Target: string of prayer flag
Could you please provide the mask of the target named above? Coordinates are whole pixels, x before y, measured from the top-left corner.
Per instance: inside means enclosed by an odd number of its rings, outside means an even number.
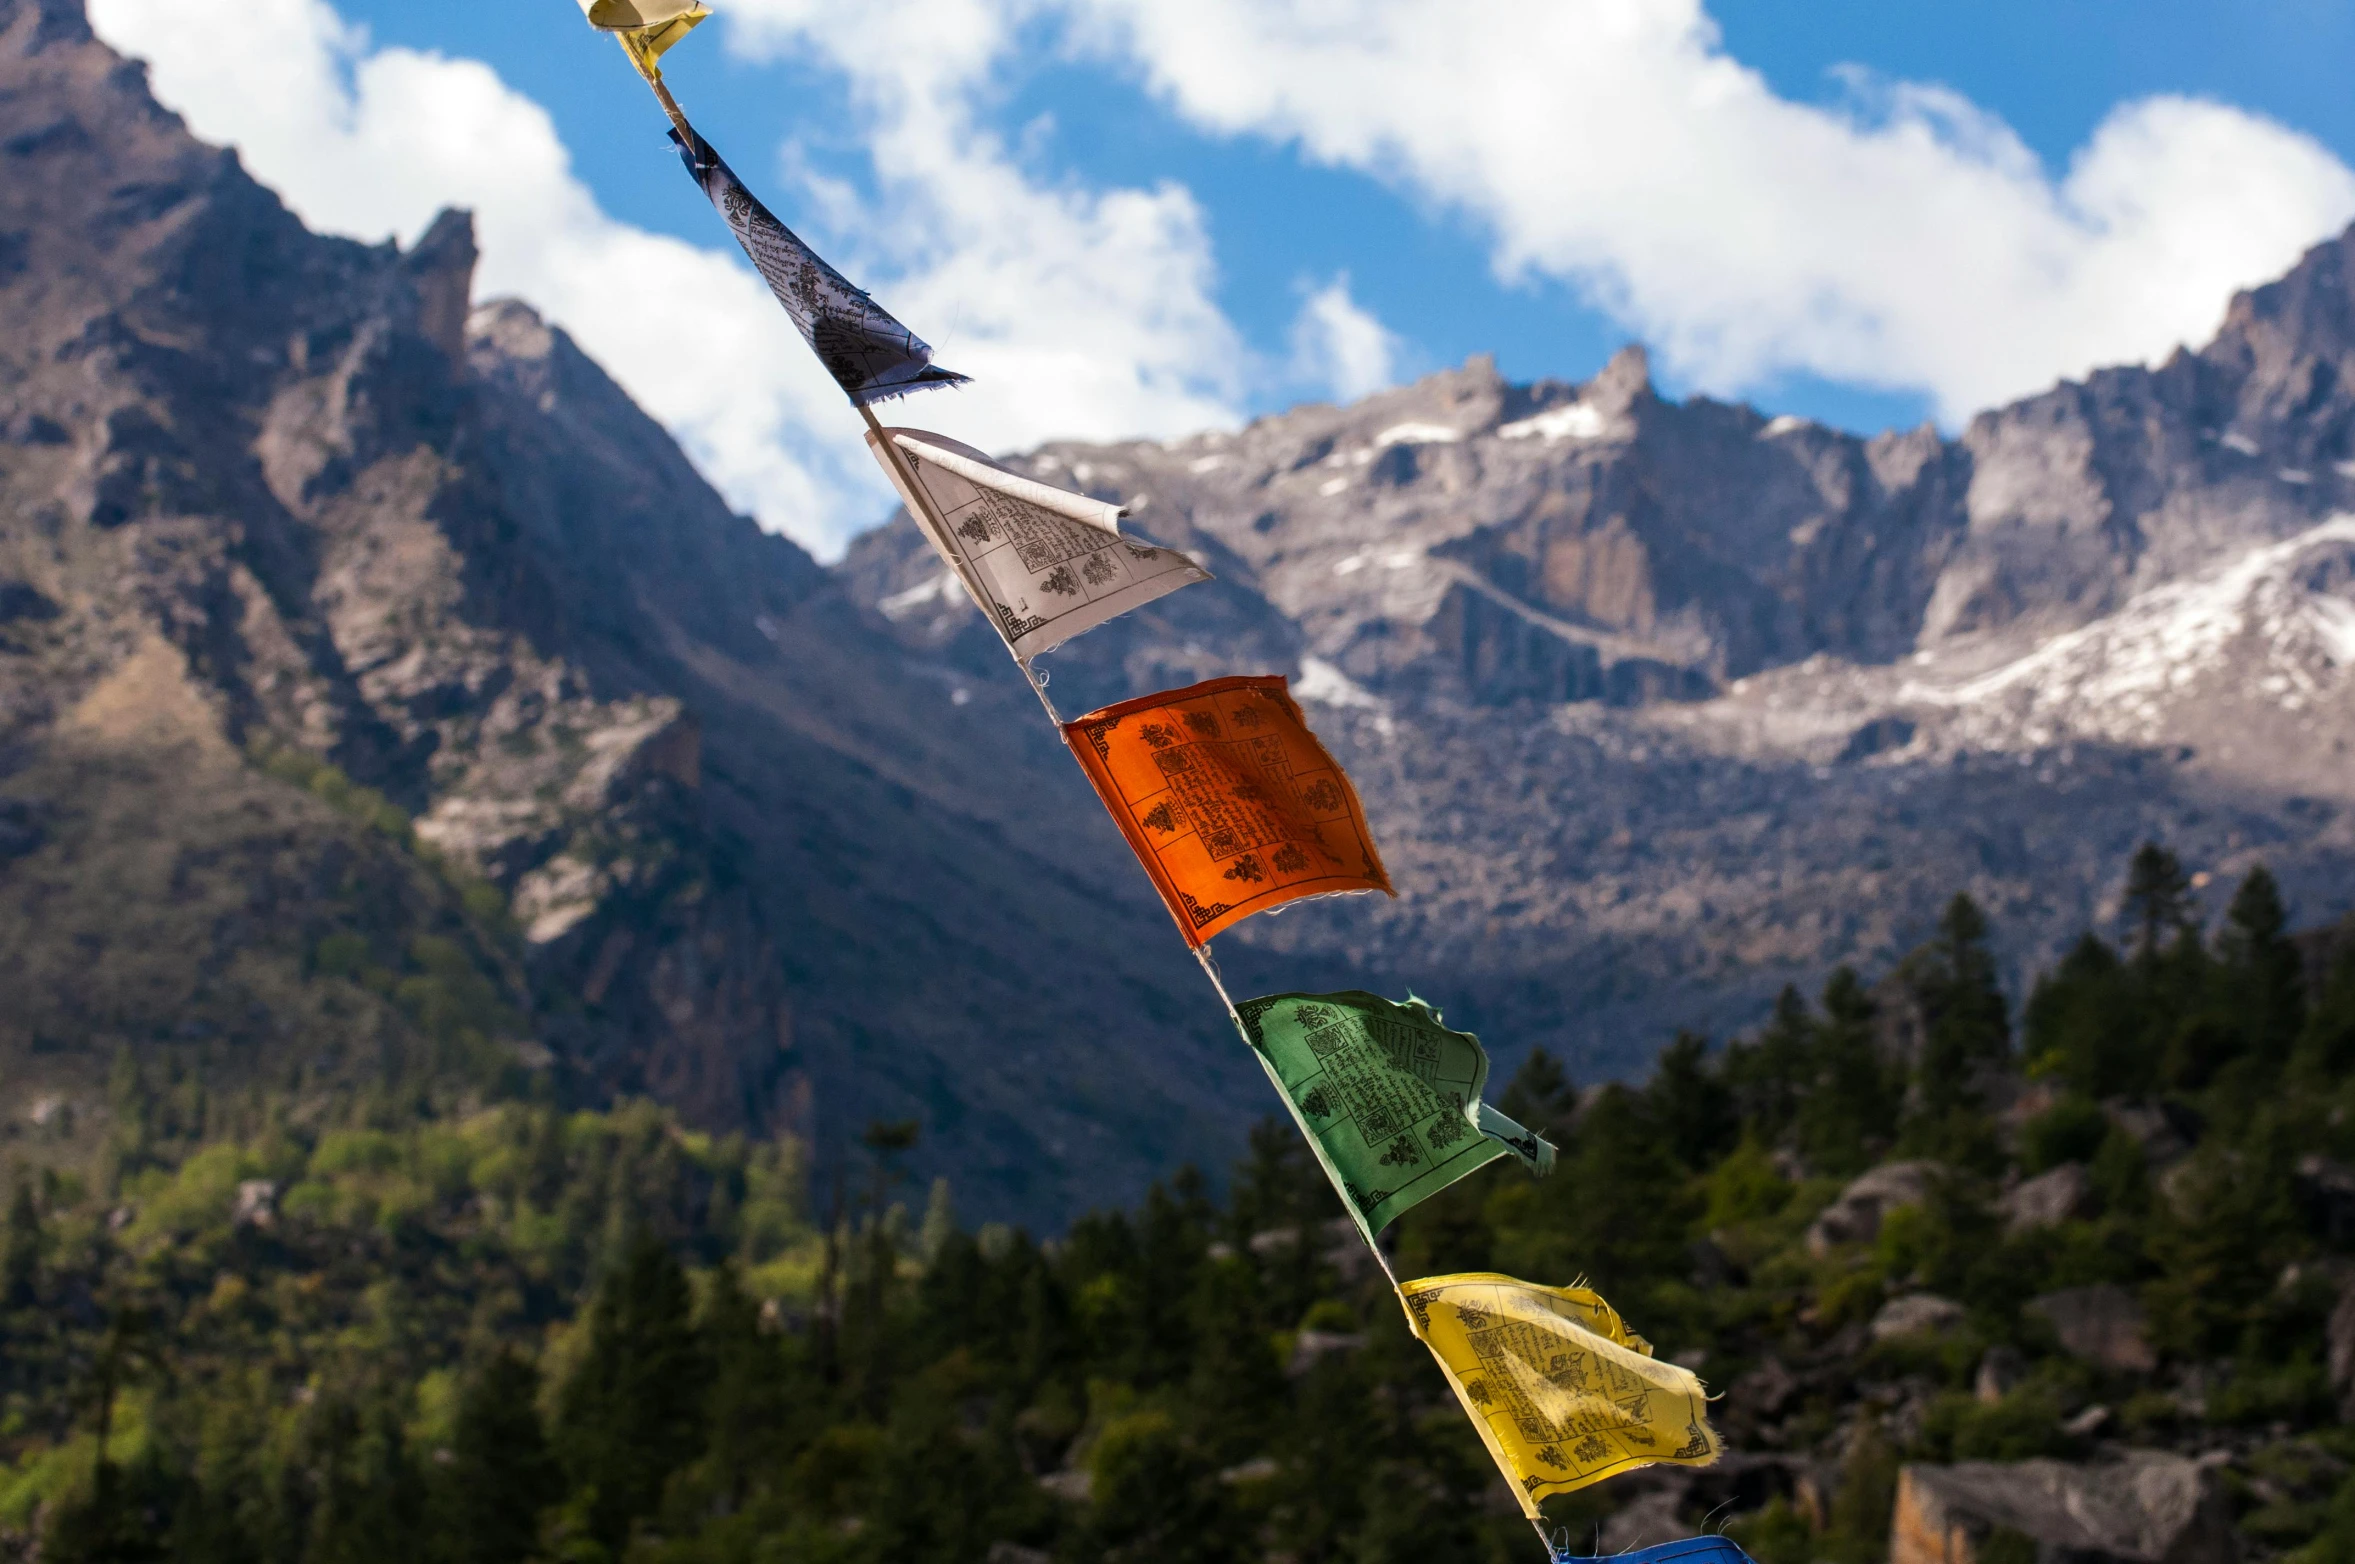
[[[707,142],[681,119],[670,134],[689,172],[731,228],[741,247],[823,364],[853,403],[861,406],[924,388],[967,383],[969,377],[932,365],[932,349],[823,260],[752,195]]]
[[[1007,470],[970,446],[926,431],[893,428],[869,431],[866,441],[933,547],[1018,657],[1025,662],[1118,615],[1211,576],[1184,554],[1120,535],[1123,507],[1058,489]],[[882,444],[888,438],[902,460],[894,462]],[[909,493],[910,478],[923,492]]]
[[[1120,703],[1062,725],[1067,743],[1166,903],[1188,946],[1196,948],[1245,918],[1307,897],[1365,891],[1395,895],[1348,777],[1310,730],[1281,676],[1228,677]]]
[[[1551,1172],[1555,1148],[1482,1101],[1490,1063],[1476,1036],[1447,1028],[1432,1007],[1414,998],[1400,1005],[1362,991],[1329,994],[1288,994],[1249,1000],[1236,1007],[1242,1028],[1318,1148],[1349,1210],[1371,1242],[1394,1218],[1501,1156],[1514,1155],[1537,1177]]]
[[[868,444],[932,546],[995,626],[1027,676],[1031,659],[1107,620],[1210,576],[1186,555],[1121,535],[1122,506],[1041,484],[944,435],[880,425],[873,402],[967,378],[932,364],[932,349],[818,256],[759,202],[691,125],[661,80],[661,56],[710,14],[701,0],[578,0],[592,25],[616,35],[670,119],[682,159],[805,340],[866,420]],[[1116,704],[1058,727],[1221,995],[1208,941],[1250,916],[1315,896],[1393,890],[1351,781],[1310,729],[1281,676],[1221,678]],[[1662,1362],[1592,1290],[1547,1288],[1483,1272],[1394,1283],[1416,1335],[1427,1345],[1542,1538],[1541,1502],[1652,1463],[1707,1465],[1720,1454],[1699,1381],[1686,1369]],[[1279,995],[1227,1006],[1388,1275],[1377,1234],[1403,1212],[1507,1154],[1541,1177],[1552,1170],[1554,1147],[1484,1102],[1490,1063],[1476,1036],[1448,1029],[1430,1005],[1354,992]],[[1645,1564],[1749,1564],[1729,1543],[1706,1537],[1631,1556]]]
[[[1404,1282],[1398,1289],[1414,1330],[1431,1350],[1528,1516],[1537,1521],[1543,1499],[1581,1489],[1620,1473],[1655,1464],[1705,1466],[1719,1459],[1720,1443],[1706,1416],[1706,1391],[1691,1370],[1653,1359],[1650,1344],[1630,1331],[1611,1306],[1587,1287],[1547,1288],[1495,1273],[1468,1273]]]

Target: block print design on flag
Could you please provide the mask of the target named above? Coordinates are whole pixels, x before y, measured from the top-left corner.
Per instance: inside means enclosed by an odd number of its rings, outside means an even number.
[[[873,431],[866,441],[933,546],[1018,656],[1026,661],[1108,620],[1185,586],[1212,578],[1186,555],[1119,534],[1120,506],[1059,490],[1007,470],[970,446],[924,430],[886,430],[924,495],[913,495]]]
[[[1535,1520],[1545,1498],[1581,1489],[1620,1473],[1652,1464],[1703,1466],[1716,1462],[1722,1448],[1706,1417],[1706,1391],[1692,1371],[1653,1359],[1650,1344],[1630,1331],[1610,1305],[1588,1288],[1546,1288],[1492,1272],[1409,1280],[1398,1289],[1416,1334],[1430,1347],[1526,1513]]]
[[[1500,1113],[1479,1114],[1490,1063],[1476,1036],[1446,1028],[1437,1013],[1418,999],[1400,1005],[1367,992],[1290,994],[1247,1000],[1236,1010],[1246,1035],[1287,1097],[1369,1242],[1398,1215],[1509,1152],[1540,1176],[1552,1169],[1555,1148]]]
[[[1357,795],[1340,768],[1310,730],[1279,675],[1219,679],[1118,704],[1063,725],[1066,741],[1161,893],[1188,944],[1195,947],[1255,913],[1308,897],[1366,891],[1395,894],[1371,838]]]
[[[754,197],[703,137],[675,129],[670,133],[688,171],[730,227],[747,256],[827,370],[854,403],[864,405],[928,387],[967,384],[968,377],[933,365],[931,348],[822,259]]]

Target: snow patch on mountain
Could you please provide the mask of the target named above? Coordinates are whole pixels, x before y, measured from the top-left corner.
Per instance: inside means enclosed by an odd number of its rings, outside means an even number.
[[[1606,420],[1599,409],[1584,402],[1573,403],[1504,425],[1496,431],[1502,439],[1536,439],[1549,443],[1565,439],[1590,440],[1602,437],[1606,431]]]
[[[2152,588],[2100,621],[2054,637],[2015,661],[1959,683],[1911,678],[1896,692],[1899,703],[1949,707],[1993,718],[2034,742],[2059,730],[2138,744],[2176,738],[2173,708],[2194,696],[2222,694],[2243,701],[2265,699],[2292,713],[2348,690],[2355,667],[2355,515],[2340,515],[2282,542],[2258,547],[2202,575]]]

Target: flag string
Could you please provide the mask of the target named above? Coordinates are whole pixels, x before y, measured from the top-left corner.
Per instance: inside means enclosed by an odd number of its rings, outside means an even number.
[[[1349,1185],[1321,1138],[1312,1130],[1269,1053],[1254,1037],[1224,982],[1207,938],[1196,944],[1188,938],[1197,962],[1240,1036],[1273,1085],[1295,1127],[1349,1213],[1351,1221],[1387,1281],[1412,1332],[1422,1339],[1452,1383],[1457,1378],[1437,1346],[1419,1327],[1399,1276],[1381,1245],[1370,1215],[1349,1195]],[[873,444],[894,477],[914,519],[937,543],[950,537],[948,523],[937,500],[915,473],[913,461],[866,402],[843,380],[848,398],[865,422]],[[647,53],[624,34],[621,45],[688,148],[697,147],[697,135],[653,63],[660,50]],[[1067,751],[1071,748],[1070,734],[1046,689],[1047,679],[1015,645],[1012,636],[1001,630],[999,636]],[[1571,1557],[1566,1530],[1558,1543],[1528,1500],[1520,1501],[1552,1564],[1565,1564]],[[991,614],[987,595],[962,565],[957,550],[944,546],[939,549],[985,619]],[[1481,1435],[1510,1483],[1513,1472],[1483,1426]],[[1297,1231],[1296,1241],[1303,1249],[1313,1240],[1305,1219]],[[1463,1408],[1480,1427],[1478,1416],[1468,1404]],[[917,342],[916,347],[928,358],[930,350]],[[933,383],[954,383],[961,376]],[[1086,770],[1080,754],[1072,756]]]

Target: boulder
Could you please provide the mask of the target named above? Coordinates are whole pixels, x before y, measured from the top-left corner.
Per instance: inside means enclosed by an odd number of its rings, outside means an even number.
[[[2355,1170],[2336,1160],[2315,1154],[2300,1159],[2294,1187],[2310,1226],[2322,1238],[2333,1245],[2344,1244],[2355,1232]]]
[[[1612,1514],[1603,1524],[1596,1539],[1598,1557],[1623,1553],[1649,1546],[1674,1541],[1690,1534],[1693,1528],[1680,1518],[1682,1487],[1639,1494]]]
[[[2056,1225],[2092,1214],[2093,1188],[2089,1172],[2081,1163],[2066,1162],[2016,1186],[2001,1201],[2010,1231],[2017,1233]]]
[[[232,1226],[267,1229],[275,1223],[278,1189],[276,1183],[265,1179],[242,1180],[237,1187],[232,1214]]]
[[[2141,1147],[2149,1164],[2156,1168],[2174,1163],[2188,1154],[2199,1137],[2200,1124],[2197,1115],[2177,1104],[2157,1105],[2110,1098],[2101,1105],[2112,1126],[2126,1134]]]
[[[1961,1323],[1966,1312],[1963,1306],[1953,1300],[1927,1293],[1915,1293],[1889,1300],[1876,1314],[1869,1326],[1870,1336],[1877,1342],[1918,1334],[1943,1333]]]
[[[1931,1186],[1945,1171],[1942,1165],[1928,1160],[1885,1163],[1856,1179],[1811,1223],[1806,1236],[1809,1253],[1819,1259],[1841,1244],[1869,1242],[1877,1237],[1885,1213],[1909,1205],[1918,1205],[1927,1199]]]
[[[1992,1404],[2002,1400],[2026,1378],[2027,1364],[2022,1354],[2010,1347],[1997,1346],[1989,1349],[1983,1356],[1975,1375],[1973,1389],[1975,1399],[1983,1404]]]
[[[1792,1403],[1802,1388],[1800,1382],[1778,1358],[1769,1355],[1762,1363],[1735,1379],[1728,1392],[1728,1410],[1740,1413],[1754,1420],[1777,1417]]]
[[[1293,1352],[1287,1367],[1288,1376],[1297,1377],[1307,1374],[1328,1355],[1357,1350],[1365,1345],[1367,1338],[1361,1333],[1332,1332],[1311,1329],[1298,1331]]]
[[[2028,1302],[2025,1311],[2048,1321],[2063,1348],[2073,1355],[2106,1368],[2132,1372],[2148,1372],[2157,1366],[2157,1358],[2147,1339],[2147,1320],[2140,1304],[2131,1293],[2117,1286],[2099,1285],[2044,1294]]]
[[[2236,1546],[2226,1501],[2213,1472],[2192,1460],[2169,1453],[2136,1450],[2117,1460],[2088,1465],[2041,1460],[2012,1463],[1969,1462],[1948,1466],[1911,1465],[1901,1469],[1889,1549],[1890,1564],[1977,1564],[1990,1538],[2008,1532],[2033,1543],[2037,1557],[2085,1564],[2233,1564]]]
[[[2326,1351],[2330,1385],[2340,1401],[2342,1421],[2355,1422],[2355,1285],[2350,1285],[2341,1294],[2326,1324]]]

